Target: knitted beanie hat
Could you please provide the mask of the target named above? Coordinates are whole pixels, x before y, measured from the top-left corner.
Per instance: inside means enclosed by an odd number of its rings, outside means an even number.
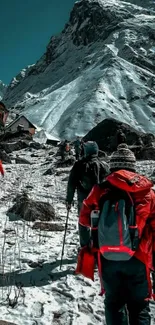
[[[136,159],[134,153],[128,148],[127,144],[123,143],[124,144],[120,144],[117,148],[117,151],[113,152],[110,158],[110,170],[112,171],[121,169],[130,170],[134,172],[136,171]]]

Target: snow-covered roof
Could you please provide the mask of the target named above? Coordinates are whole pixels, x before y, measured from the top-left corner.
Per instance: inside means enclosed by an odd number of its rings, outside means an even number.
[[[15,123],[22,118],[23,118],[28,121],[31,126],[36,129],[36,127],[26,116],[22,115],[19,116],[19,117],[14,120],[8,125],[7,126],[6,128],[9,128]]]
[[[47,140],[56,141],[54,142],[59,142],[60,140],[59,138],[50,134],[43,129],[39,127],[38,127],[36,132],[34,136],[33,137],[34,140],[37,141],[41,142],[42,143],[46,143]]]
[[[60,139],[50,134],[45,131],[46,132],[44,132],[47,139],[50,140],[56,141],[60,141]]]

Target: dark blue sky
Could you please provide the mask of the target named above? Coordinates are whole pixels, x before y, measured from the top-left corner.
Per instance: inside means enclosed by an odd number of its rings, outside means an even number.
[[[45,51],[50,37],[61,32],[65,24],[68,20],[70,12],[76,0],[0,0],[0,10],[1,14],[0,23],[0,79],[5,83],[9,83],[12,78],[23,68],[28,65],[36,62]]]

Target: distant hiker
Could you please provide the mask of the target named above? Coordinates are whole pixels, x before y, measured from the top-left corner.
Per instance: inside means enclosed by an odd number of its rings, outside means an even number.
[[[61,160],[64,161],[65,153],[65,141],[61,141],[60,146],[59,144],[60,152]]]
[[[77,188],[78,206],[78,215],[83,201],[88,195],[94,185],[94,184],[98,184],[101,180],[102,182],[104,178],[109,172],[109,171],[107,163],[103,162],[100,161],[98,157],[98,147],[97,143],[92,141],[89,141],[84,144],[84,157],[80,160],[76,161],[71,170],[69,177],[67,189],[66,203],[68,208],[70,209],[74,197],[75,191]]]
[[[149,147],[153,147],[154,145],[154,143],[155,139],[153,134],[149,133],[149,135],[148,133],[146,138],[147,138],[146,146]]]
[[[136,173],[136,159],[132,151],[129,150],[127,144],[121,144],[111,156],[110,163],[111,174],[107,176],[105,181],[101,184],[94,186],[88,197],[84,200],[79,219],[80,235],[81,246],[83,246],[80,263],[80,273],[93,276],[92,271],[94,261],[92,258],[97,249],[100,263],[100,274],[105,293],[105,316],[107,325],[128,325],[127,319],[124,323],[124,306],[127,306],[129,321],[129,325],[151,325],[151,320],[149,310],[149,298],[151,298],[152,291],[150,277],[150,270],[155,268],[155,194],[152,189],[153,183],[145,177]],[[96,214],[96,218],[92,219]]]
[[[61,142],[59,148],[60,146],[60,151],[61,159],[63,162],[65,158],[65,154],[68,153],[69,153],[70,149],[69,142],[66,140]]]
[[[144,144],[141,137],[139,135],[136,142],[137,145],[141,146],[145,145]]]
[[[70,152],[70,145],[68,141],[66,139],[65,142],[65,151],[68,155]]]
[[[81,151],[81,142],[79,137],[77,136],[76,140],[74,142],[74,146],[75,152],[76,160],[79,160],[80,155]]]
[[[121,130],[123,129],[119,129],[117,132],[116,137],[117,135],[117,147],[119,144],[126,143],[126,137],[123,131]]]

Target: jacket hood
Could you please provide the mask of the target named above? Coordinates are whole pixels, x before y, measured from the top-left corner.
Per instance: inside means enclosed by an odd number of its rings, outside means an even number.
[[[89,141],[85,143],[84,144],[84,157],[94,156],[98,156],[98,153],[99,149],[97,143],[93,141]]]
[[[152,188],[153,184],[151,181],[144,176],[141,175],[130,171],[124,170],[120,170],[115,172],[107,176],[106,180],[112,185],[120,189],[124,190],[128,192],[139,192],[148,190],[148,191]]]

